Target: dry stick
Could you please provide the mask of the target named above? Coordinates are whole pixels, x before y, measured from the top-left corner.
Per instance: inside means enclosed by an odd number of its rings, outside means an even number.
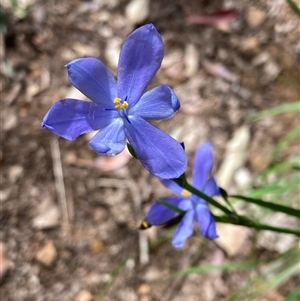
[[[101,180],[99,180],[98,185],[102,187],[115,187],[121,189],[128,189],[131,195],[134,206],[135,215],[137,216],[139,211],[141,211],[142,202],[140,189],[139,189],[137,184],[131,179],[127,180],[125,179],[123,180],[117,179],[101,178]],[[149,250],[148,237],[146,232],[144,231],[139,231],[139,260],[141,265],[146,265],[149,261]]]
[[[141,265],[145,265],[145,264],[149,263],[149,251],[148,236],[146,232],[144,231],[140,231],[138,232],[139,238],[139,260]],[[129,188],[132,198],[135,209],[135,216],[139,218],[139,212],[141,212],[142,206],[142,202],[141,193],[138,185],[134,180],[130,179],[131,180],[127,183],[129,184]]]
[[[58,139],[56,138],[52,138],[51,143],[51,152],[53,164],[53,168],[54,174],[57,197],[61,207],[63,220],[63,224],[68,225],[69,225],[69,217],[68,208],[65,190],[63,174],[60,151],[59,146]]]

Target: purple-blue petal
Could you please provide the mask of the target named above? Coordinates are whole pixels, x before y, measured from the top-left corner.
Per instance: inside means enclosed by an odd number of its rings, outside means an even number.
[[[194,158],[193,170],[192,177],[192,185],[196,188],[202,191],[204,190],[204,187],[208,180],[212,169],[214,160],[213,159],[213,149],[211,144],[209,143],[205,143],[200,145],[196,151]]]
[[[113,122],[104,128],[100,131],[91,139],[89,143],[92,148],[99,154],[103,155],[114,156],[120,153],[124,149],[126,140],[124,129],[124,124],[122,118],[116,118]]]
[[[96,103],[106,104],[108,108],[113,108],[113,101],[116,96],[117,98],[117,86],[116,81],[113,75],[101,61],[97,59],[92,57],[76,59],[67,64],[66,66],[68,70],[69,79],[73,86],[79,90],[87,97],[91,100]]]
[[[137,29],[127,37],[121,49],[118,66],[118,95],[122,100],[126,99],[130,106],[134,106],[136,102],[140,99],[145,89],[153,78],[160,66],[164,53],[164,49],[162,39],[153,24],[147,24]]]
[[[197,204],[195,208],[196,212],[196,216],[199,228],[203,236],[207,238],[212,240],[217,238],[218,236],[216,230],[216,225],[213,217],[207,205],[205,204]]]
[[[207,195],[211,197],[214,196],[219,196],[220,194],[220,189],[217,184],[214,178],[212,176],[207,182],[205,185],[204,190],[203,192]]]
[[[166,119],[172,117],[176,111],[180,108],[180,104],[177,97],[171,88],[165,85],[160,85],[143,94],[141,98],[133,107],[129,106],[129,115],[139,116],[146,119],[151,119],[155,120]]]
[[[125,124],[125,132],[129,142],[135,151],[137,157],[149,172],[162,179],[166,179],[177,178],[184,173],[187,165],[187,157],[181,145],[177,141],[167,134],[149,123],[142,118],[135,116],[129,116],[130,123],[126,121]]]
[[[146,215],[145,220],[151,225],[163,225],[167,223],[179,215],[179,213],[169,208],[163,204],[156,201],[154,201]],[[183,210],[187,210],[190,206],[185,199],[178,197],[170,197],[166,198],[160,198],[163,200]]]
[[[167,188],[169,189],[175,194],[179,196],[181,196],[181,192],[182,193],[184,189],[172,180],[168,179],[163,180],[162,178],[161,180],[160,180],[163,185]]]
[[[42,122],[42,126],[54,133],[68,140],[73,140],[85,133],[102,128],[110,124],[116,112],[111,111],[107,112],[103,110],[102,106],[91,102],[74,99],[63,99],[53,104],[45,116]]]
[[[192,209],[186,212],[183,217],[178,226],[178,227],[173,236],[172,243],[175,248],[182,248],[187,238],[193,234],[193,230],[194,216],[194,210]]]

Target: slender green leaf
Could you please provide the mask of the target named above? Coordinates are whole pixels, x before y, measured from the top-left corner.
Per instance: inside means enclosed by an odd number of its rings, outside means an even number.
[[[297,286],[285,299],[284,301],[292,301],[296,300],[296,298],[300,297],[300,286]]]
[[[288,78],[282,77],[284,76],[279,76],[278,78],[278,82],[284,84],[297,90],[300,91],[300,84],[296,82],[291,80]]]
[[[300,17],[300,10],[296,3],[292,0],[286,0],[289,5],[296,15]]]
[[[214,215],[214,218],[216,222],[232,224],[244,226],[249,228],[253,228],[257,230],[266,230],[281,233],[292,234],[298,237],[300,237],[300,230],[298,229],[293,229],[281,227],[276,227],[254,222],[253,221],[248,219],[249,218],[239,216],[238,218],[235,216],[218,216]]]
[[[182,187],[184,188],[190,192],[194,194],[208,202],[210,204],[216,207],[225,213],[229,215],[237,215],[229,209],[213,199],[202,192],[198,190],[190,184],[186,183],[186,185]]]
[[[172,210],[180,214],[184,214],[185,212],[185,211],[165,201],[161,199],[159,199],[155,200],[159,203],[160,203]]]
[[[285,113],[292,112],[300,111],[300,102],[298,99],[298,101],[281,105],[267,110],[262,111],[256,114],[251,117],[251,120],[254,121],[260,120],[265,118],[274,116]]]
[[[247,202],[256,204],[262,207],[263,207],[276,211],[282,212],[295,217],[300,218],[300,210],[285,206],[269,202],[266,202],[260,199],[251,198],[240,195],[230,195],[230,197],[238,199],[241,199]]]
[[[137,159],[136,153],[135,152],[132,146],[128,143],[127,142],[127,146],[128,150],[132,156],[136,159]]]
[[[274,148],[273,155],[275,158],[293,141],[298,137],[300,136],[300,126],[297,126],[297,127],[293,129],[282,139],[278,145]]]
[[[223,271],[230,272],[235,271],[246,270],[251,269],[257,266],[260,263],[257,261],[243,261],[241,262],[231,262],[225,263],[218,265],[206,264],[202,264],[199,266],[190,267],[179,272],[178,274],[181,275],[186,275],[196,273],[205,273],[215,271]]]
[[[240,288],[236,290],[233,294],[226,299],[226,301],[251,301],[257,298],[254,297],[260,296],[264,293],[271,289],[273,289],[289,279],[291,277],[296,274],[299,266],[299,251],[296,249],[292,249],[277,257],[279,258],[271,261],[268,265],[264,266],[264,269],[268,271],[264,273],[253,278]]]
[[[298,182],[289,184],[283,183],[276,183],[264,186],[260,188],[254,189],[247,195],[251,198],[257,199],[267,195],[277,196],[281,196],[281,197],[285,194],[299,189],[299,181]],[[300,180],[299,179],[298,175],[297,177],[288,177],[291,179],[295,179]]]
[[[261,173],[260,177],[264,178],[265,177],[272,173],[283,173],[281,172],[287,171],[299,166],[300,158],[297,153],[292,159],[291,157],[288,161],[280,162],[271,166],[265,171]]]

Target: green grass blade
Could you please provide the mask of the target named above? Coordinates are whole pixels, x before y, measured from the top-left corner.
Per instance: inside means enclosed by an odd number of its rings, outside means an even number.
[[[300,17],[300,10],[296,3],[292,0],[286,0],[290,7],[294,12],[296,15]]]
[[[285,137],[285,138],[281,140],[279,144],[274,148],[273,155],[276,158],[288,145],[298,137],[300,136],[300,126],[298,126],[290,131]]]
[[[163,204],[163,205],[172,210],[180,214],[184,214],[185,212],[185,211],[173,205],[168,202],[165,201],[161,199],[160,199],[155,200],[159,203]]]
[[[270,209],[274,211],[282,212],[295,217],[300,218],[300,210],[285,206],[269,202],[266,202],[260,199],[251,198],[240,195],[230,195],[230,197],[238,199],[241,199],[247,202],[259,205],[259,206],[264,207]]]
[[[300,102],[298,99],[298,101],[281,105],[267,110],[265,110],[253,115],[251,118],[252,121],[255,121],[270,117],[285,113],[300,111]]]
[[[236,216],[229,217],[229,216],[222,215],[224,216],[218,216],[214,215],[214,218],[216,222],[232,224],[244,226],[249,228],[253,228],[257,230],[266,230],[281,233],[292,234],[298,237],[300,237],[300,230],[296,229],[287,228],[270,226],[265,224],[257,223],[252,221],[247,218],[239,216],[237,220]]]
[[[252,269],[258,265],[260,263],[257,261],[244,261],[240,262],[231,262],[225,263],[218,265],[206,264],[198,266],[190,267],[179,272],[178,274],[181,275],[187,275],[195,273],[199,274],[200,273],[206,273],[214,271],[229,272],[244,270]]]
[[[300,286],[297,286],[285,299],[284,301],[292,301],[296,300],[296,298],[300,297]],[[299,300],[298,298],[297,300]]]
[[[258,275],[250,280],[242,287],[238,289],[230,296],[225,301],[251,301],[255,299],[268,291],[277,287],[283,283],[296,274],[299,268],[299,254],[297,249],[291,249],[278,257],[274,260],[270,261],[265,268],[268,267],[268,271],[263,274]]]

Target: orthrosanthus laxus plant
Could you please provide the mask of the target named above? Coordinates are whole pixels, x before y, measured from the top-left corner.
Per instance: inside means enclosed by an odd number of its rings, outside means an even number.
[[[160,199],[184,211],[182,218],[173,237],[172,243],[174,247],[178,248],[183,246],[187,238],[192,235],[194,221],[197,221],[200,230],[203,235],[209,239],[213,239],[217,238],[216,227],[214,219],[210,211],[206,201],[184,189],[171,180],[160,180],[163,184],[177,195],[176,197],[167,197]],[[210,176],[213,165],[213,151],[211,143],[204,143],[198,147],[194,159],[192,179],[192,185],[199,190],[203,192],[210,197],[220,195],[220,189],[217,185],[214,178]],[[160,202],[155,201],[151,206],[141,226],[143,229],[153,225],[163,225],[168,223],[180,215],[181,214],[169,208]]]
[[[163,41],[153,24],[149,24],[139,28],[129,35],[124,42],[120,54],[117,73],[117,82],[112,74],[100,60],[91,57],[76,59],[66,65],[70,82],[88,98],[93,102],[67,98],[56,102],[47,113],[42,122],[42,126],[65,139],[72,140],[85,133],[95,130],[100,130],[89,142],[90,146],[99,154],[113,156],[120,153],[124,149],[127,139],[132,146],[137,157],[148,171],[157,176],[164,179],[177,178],[186,170],[187,160],[184,150],[178,142],[167,134],[150,124],[147,120],[155,120],[171,118],[180,107],[179,100],[171,89],[165,85],[160,85],[145,93],[146,88],[155,75],[161,64],[164,53]]]

